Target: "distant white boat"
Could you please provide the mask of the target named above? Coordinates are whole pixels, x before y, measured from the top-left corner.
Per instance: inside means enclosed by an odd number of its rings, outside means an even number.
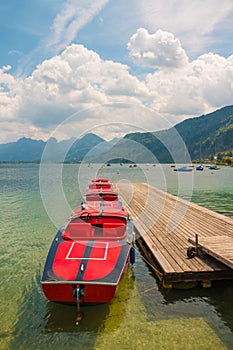
[[[187,172],[191,172],[192,170],[192,168],[185,166],[177,168],[175,168],[174,171]]]

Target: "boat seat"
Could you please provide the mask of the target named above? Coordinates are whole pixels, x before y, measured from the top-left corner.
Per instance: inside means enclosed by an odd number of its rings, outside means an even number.
[[[110,237],[114,238],[121,237],[124,235],[125,231],[125,224],[123,223],[104,223],[103,226],[103,236],[111,238]]]
[[[108,201],[117,201],[118,200],[118,196],[112,195],[104,195],[102,196],[103,200]]]
[[[112,190],[110,189],[112,188],[111,184],[103,184],[102,183],[101,188],[106,189]]]
[[[101,199],[101,198],[98,194],[96,195],[90,195],[86,196],[86,200],[89,201],[100,201]]]
[[[65,239],[69,240],[88,239],[92,239],[94,235],[94,230],[91,224],[83,223],[73,223],[71,222],[67,227],[65,231],[62,234],[62,238]]]

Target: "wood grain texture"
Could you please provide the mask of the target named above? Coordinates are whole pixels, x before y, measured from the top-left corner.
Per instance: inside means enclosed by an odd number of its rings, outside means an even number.
[[[164,274],[172,274],[177,275],[177,281],[188,280],[189,278],[194,279],[193,274],[196,274],[196,280],[201,280],[203,275],[210,276],[213,280],[221,275],[220,271],[231,270],[233,266],[229,263],[226,264],[227,254],[230,254],[230,261],[233,247],[233,219],[219,214],[208,209],[162,191],[144,183],[139,183],[129,184],[119,183],[116,186],[125,206],[132,216],[136,228],[152,254],[159,264]],[[201,243],[205,238],[209,241],[221,242],[222,250],[216,255],[201,254],[193,259],[188,259],[187,254],[187,249],[190,245],[189,238],[194,240],[197,233]],[[224,254],[225,259],[219,259],[219,255]],[[207,249],[202,251],[207,254]],[[212,252],[212,248],[208,250]]]

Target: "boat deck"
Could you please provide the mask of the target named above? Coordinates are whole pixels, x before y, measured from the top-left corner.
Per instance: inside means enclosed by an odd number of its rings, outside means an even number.
[[[210,286],[212,280],[229,279],[233,279],[233,271],[232,266],[225,262],[226,252],[232,251],[233,229],[233,219],[227,217],[190,202],[184,200],[162,191],[143,183],[127,184],[119,183],[117,187],[119,193],[127,205],[127,208],[133,218],[136,231],[139,235],[146,252],[156,263],[158,268],[158,275],[162,282],[164,287],[171,287],[176,283],[198,281],[202,282],[202,286]],[[197,233],[200,242],[206,238],[205,245],[206,249],[201,249],[198,255],[191,259],[187,258],[187,248],[190,246],[189,239],[194,241]],[[206,245],[215,242],[222,242],[215,248]],[[231,254],[227,259],[231,262]]]

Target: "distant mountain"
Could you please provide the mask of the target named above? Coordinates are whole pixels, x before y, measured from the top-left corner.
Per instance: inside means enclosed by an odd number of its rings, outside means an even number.
[[[176,129],[179,133],[185,142],[190,154],[191,158],[194,159],[200,158],[200,153],[202,157],[208,157],[209,155],[219,153],[217,152],[229,151],[233,149],[233,106],[228,106],[215,111],[215,112],[195,118],[189,119],[182,122],[176,126]]]
[[[70,148],[65,158],[65,162],[80,162],[85,158],[83,157],[88,157],[88,153],[93,151],[97,146],[106,142],[105,140],[98,136],[92,133],[89,133],[82,138],[75,141]]]
[[[0,161],[39,161],[43,152],[44,148],[46,144],[44,141],[40,140],[33,140],[29,138],[22,138],[17,141],[18,142],[13,142],[5,144],[0,144]]]
[[[139,133],[129,134],[115,144],[108,152],[102,153],[99,157],[99,161],[104,163],[109,162],[115,162],[116,159],[119,159],[119,162],[148,163],[150,162],[154,163],[156,162],[155,157],[153,153],[153,148],[157,146],[158,141],[152,134],[148,133],[149,137],[147,137],[147,134]],[[169,156],[168,153],[168,157],[164,160],[167,161]],[[149,143],[147,142],[149,139]]]
[[[33,140],[29,138],[20,138],[17,142],[13,142],[5,144],[0,144],[0,161],[8,161],[39,162],[42,158],[44,161],[57,162],[63,161],[68,162],[78,162],[82,160],[85,156],[89,152],[99,144],[107,142],[105,140],[94,134],[88,134],[77,140],[73,138],[64,141],[58,142],[55,138],[51,138],[46,142],[39,140]]]
[[[43,160],[53,162],[64,162],[72,163],[84,161],[89,162],[99,162],[104,163],[118,160],[122,162],[127,161],[138,163],[156,162],[165,163],[169,163],[173,162],[180,163],[188,162],[195,159],[206,158],[219,152],[233,151],[233,106],[227,106],[212,113],[185,120],[169,129],[155,132],[138,133],[131,133],[126,135],[121,139],[114,139],[109,142],[94,134],[90,133],[77,140],[71,139],[59,142],[54,138],[50,138],[47,142],[40,140],[33,140],[29,138],[22,138],[15,142],[0,145],[0,161],[40,161],[43,154]]]
[[[233,150],[233,106],[227,106],[209,114],[185,120],[169,129],[156,132],[136,133],[128,134],[121,140],[107,153],[102,156],[103,159],[112,159],[121,157],[138,163],[143,162],[152,162],[169,163],[174,162],[179,163],[190,162],[191,160],[209,157],[210,155],[220,152]]]

